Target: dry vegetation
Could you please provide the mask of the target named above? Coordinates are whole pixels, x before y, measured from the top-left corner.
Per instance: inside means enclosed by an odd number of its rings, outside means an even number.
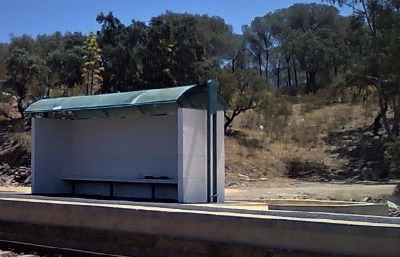
[[[380,167],[384,161],[385,135],[381,134],[377,136],[372,134],[370,127],[378,110],[375,108],[376,104],[372,98],[365,101],[357,101],[345,102],[341,99],[334,101],[326,97],[326,91],[315,95],[296,97],[285,97],[273,98],[272,102],[263,110],[248,112],[235,120],[226,138],[226,162],[227,186],[232,187],[257,183],[261,181],[277,181],[292,178],[310,181],[353,180],[378,180],[382,178]],[[391,178],[398,176],[397,168],[391,167]]]

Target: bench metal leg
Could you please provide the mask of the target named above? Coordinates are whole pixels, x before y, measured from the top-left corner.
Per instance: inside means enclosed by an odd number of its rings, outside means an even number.
[[[113,197],[114,195],[114,183],[112,182],[110,182],[110,192],[109,193],[110,197]]]
[[[155,200],[155,184],[151,184],[152,188],[152,200]]]

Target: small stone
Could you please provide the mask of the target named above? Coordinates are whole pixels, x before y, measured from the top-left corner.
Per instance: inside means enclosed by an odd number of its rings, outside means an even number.
[[[10,251],[4,251],[0,250],[0,256],[4,256],[12,254],[12,252]]]
[[[246,180],[250,180],[249,176],[241,174],[238,174],[238,177],[241,179]]]
[[[27,185],[31,183],[31,176],[30,175],[25,179],[24,184]]]
[[[11,168],[9,164],[7,163],[3,163],[2,166],[4,170],[9,170]]]
[[[371,196],[367,196],[369,197],[365,197],[365,198],[360,201],[362,202],[369,202],[373,199],[372,198]]]
[[[394,203],[390,201],[387,201],[388,206],[389,210],[389,216],[396,217],[400,217],[400,207]]]
[[[259,178],[260,181],[267,181],[267,178],[261,177],[263,178]]]

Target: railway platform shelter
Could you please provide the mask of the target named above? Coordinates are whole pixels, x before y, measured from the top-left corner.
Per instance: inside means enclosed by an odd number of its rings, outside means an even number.
[[[210,80],[206,85],[194,85],[99,95],[66,97],[42,99],[34,103],[24,112],[32,117],[32,145],[31,149],[32,171],[32,194],[73,194],[183,202],[181,203],[224,202],[225,165],[224,142],[224,111],[228,105],[217,92],[217,84]]]

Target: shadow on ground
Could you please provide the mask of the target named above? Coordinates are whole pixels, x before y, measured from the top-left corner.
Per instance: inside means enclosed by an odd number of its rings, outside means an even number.
[[[338,167],[329,167],[321,163],[310,163],[293,160],[295,161],[288,163],[289,177],[299,179],[310,181],[329,181],[336,180],[344,182],[353,183],[386,183],[390,179],[400,178],[400,173],[396,168],[391,166],[385,155],[385,147],[388,141],[386,136],[382,130],[375,136],[371,126],[366,126],[361,128],[329,133],[323,140],[330,148],[327,153],[339,162],[340,159],[344,164]]]

